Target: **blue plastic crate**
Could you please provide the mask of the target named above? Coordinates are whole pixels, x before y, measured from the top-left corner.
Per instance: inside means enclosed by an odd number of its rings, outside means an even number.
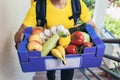
[[[40,56],[41,52],[37,51],[28,51],[27,49],[28,39],[32,32],[32,28],[31,27],[27,27],[25,30],[24,34],[24,38],[23,42],[22,40],[18,49],[18,54],[20,62],[21,67],[24,73],[25,72],[35,72],[39,71],[56,70],[64,69],[77,68],[85,68],[94,67],[98,67],[100,66],[103,59],[104,52],[105,48],[105,46],[103,42],[98,36],[94,30],[91,26],[92,25],[86,25],[85,30],[86,28],[87,33],[90,35],[91,39],[95,45],[96,46],[94,46],[90,48],[88,47],[89,48],[84,48],[84,50],[82,54],[71,55],[73,54],[66,55],[66,65],[63,64],[62,61],[61,61],[53,56],[49,56],[43,57]]]

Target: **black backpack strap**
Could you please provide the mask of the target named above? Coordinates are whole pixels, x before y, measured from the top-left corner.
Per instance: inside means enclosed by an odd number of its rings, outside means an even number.
[[[73,12],[72,16],[69,17],[70,21],[73,17],[74,21],[74,25],[75,25],[81,13],[81,9],[80,0],[71,0],[72,6],[72,14]]]
[[[35,0],[37,1],[36,4],[36,16],[37,26],[42,26],[43,27],[46,22],[46,0]]]

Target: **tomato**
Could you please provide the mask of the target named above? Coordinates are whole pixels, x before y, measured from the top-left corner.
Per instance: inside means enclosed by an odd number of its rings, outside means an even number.
[[[84,43],[84,36],[81,31],[75,31],[77,32],[73,32],[71,35],[71,43],[75,45],[80,45]]]
[[[87,47],[92,47],[92,43],[88,42],[84,42],[84,46]]]
[[[69,54],[76,54],[77,52],[77,46],[72,44],[71,44],[66,48],[66,52]]]

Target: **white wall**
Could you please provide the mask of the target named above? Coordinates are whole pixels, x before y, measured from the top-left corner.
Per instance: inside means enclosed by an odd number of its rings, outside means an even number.
[[[35,73],[24,73],[21,71],[21,67],[20,67],[17,53],[14,47],[15,43],[14,42],[14,35],[15,33],[18,29],[21,24],[24,17],[30,5],[31,0],[1,0],[0,3],[0,80],[32,80],[32,78],[34,74]]]

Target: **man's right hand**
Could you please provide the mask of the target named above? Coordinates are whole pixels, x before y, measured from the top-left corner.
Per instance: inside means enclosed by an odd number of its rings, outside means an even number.
[[[22,23],[22,25],[18,31],[16,33],[14,37],[15,42],[15,46],[17,50],[19,46],[19,43],[23,40],[24,36],[24,31],[25,27]]]

